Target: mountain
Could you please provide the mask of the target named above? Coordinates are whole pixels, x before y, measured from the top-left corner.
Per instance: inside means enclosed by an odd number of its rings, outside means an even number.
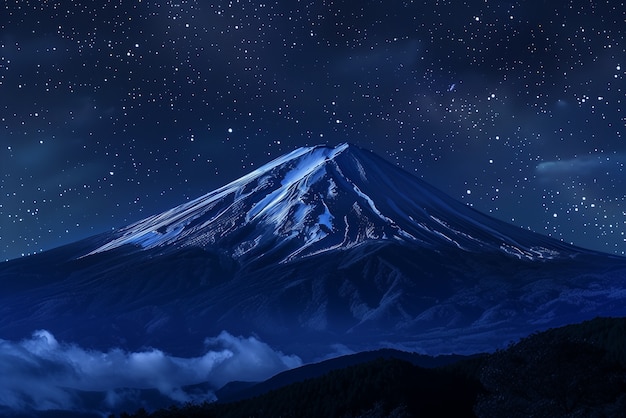
[[[341,346],[360,351],[386,346],[428,353],[468,353],[491,350],[534,331],[593,318],[626,315],[626,259],[574,247],[491,218],[463,204],[372,153],[350,144],[334,147],[319,146],[297,149],[206,195],[123,228],[33,256],[0,264],[0,338],[20,339],[37,329],[46,329],[60,339],[89,347],[155,347],[183,355],[202,351],[201,340],[225,330],[237,335],[256,335],[273,346],[307,360],[327,355]]]
[[[318,147],[298,149],[225,186],[195,200],[122,229],[109,241],[86,255],[94,255],[130,244],[146,249],[157,249],[161,252],[188,247],[208,249],[218,247],[242,264],[267,263],[268,257],[281,264],[337,249],[349,249],[369,241],[389,241],[435,249],[453,246],[462,250],[476,252],[505,252],[520,258],[533,259],[557,257],[559,253],[577,251],[544,237],[523,232],[516,228],[480,214],[372,154],[344,143],[336,148]]]

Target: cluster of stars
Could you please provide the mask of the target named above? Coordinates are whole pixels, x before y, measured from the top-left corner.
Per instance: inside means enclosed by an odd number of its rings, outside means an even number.
[[[492,0],[383,2],[222,0],[208,3],[195,0],[5,1],[0,13],[0,260],[46,249],[135,221],[203,194],[298,146],[350,142],[372,150],[479,210],[515,224],[582,246],[623,255],[626,251],[626,190],[624,133],[626,117],[622,109],[625,91],[624,4],[607,0],[587,2],[497,2]]]

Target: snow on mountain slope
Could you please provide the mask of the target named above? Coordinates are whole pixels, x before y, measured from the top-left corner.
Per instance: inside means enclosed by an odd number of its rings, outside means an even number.
[[[258,258],[269,252],[276,254],[284,261],[332,250],[349,248],[368,240],[394,240],[437,250],[451,246],[470,252],[499,251],[518,258],[535,259],[569,256],[581,251],[542,236],[519,229],[484,215],[450,198],[434,188],[369,152],[346,143],[333,148],[322,146],[297,149],[218,189],[192,201],[157,215],[152,216],[120,230],[113,239],[87,254],[92,255],[130,244],[145,249],[195,247],[208,248],[214,246],[231,249],[234,257]]]

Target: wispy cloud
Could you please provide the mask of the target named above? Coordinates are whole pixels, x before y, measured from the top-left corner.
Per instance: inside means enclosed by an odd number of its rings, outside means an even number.
[[[580,175],[589,175],[595,173],[605,172],[609,173],[622,170],[626,161],[626,154],[597,154],[595,155],[577,157],[565,160],[547,161],[539,163],[536,167],[536,171],[539,175],[549,177]]]
[[[224,331],[218,336],[206,340],[207,351],[201,357],[185,358],[171,356],[157,349],[135,352],[113,349],[105,352],[85,349],[75,345],[59,342],[49,331],[39,330],[29,339],[17,342],[0,340],[0,405],[15,410],[41,410],[52,409],[71,410],[77,408],[75,391],[103,392],[108,406],[113,409],[133,393],[133,389],[155,389],[173,401],[182,402],[214,398],[210,392],[199,399],[198,395],[185,392],[185,387],[207,381],[212,387],[217,388],[232,380],[256,381],[265,379],[281,371],[301,365],[300,358],[273,350],[270,346],[253,337],[236,337]]]

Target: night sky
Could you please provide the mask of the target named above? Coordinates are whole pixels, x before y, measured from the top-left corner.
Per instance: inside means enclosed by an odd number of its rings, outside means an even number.
[[[492,216],[585,247],[618,254],[626,254],[626,170],[625,55],[626,5],[619,1],[355,1],[325,0],[237,1],[134,0],[84,1],[3,1],[0,10],[0,260],[37,252],[131,223],[206,193],[299,146],[348,142],[370,149],[455,197]]]

